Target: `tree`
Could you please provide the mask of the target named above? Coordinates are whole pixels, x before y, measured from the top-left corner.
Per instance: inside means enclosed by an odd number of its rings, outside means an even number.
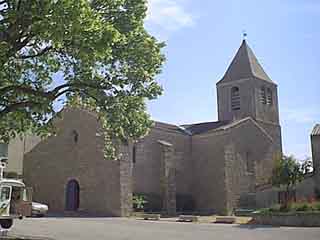
[[[286,208],[290,199],[290,191],[295,187],[298,182],[302,181],[305,173],[307,173],[305,168],[306,168],[310,165],[305,163],[301,164],[292,156],[289,156],[281,155],[275,159],[275,163],[271,180],[273,186],[281,187],[285,187],[285,200],[284,204]]]
[[[146,112],[145,99],[153,99],[159,96],[162,90],[155,80],[155,76],[160,73],[164,58],[161,50],[165,45],[159,42],[146,31],[143,25],[147,9],[146,0],[22,0],[0,0],[0,135],[2,140],[7,141],[16,135],[29,131],[41,135],[49,133],[52,129],[52,125],[49,119],[57,113],[54,107],[58,100],[73,106],[79,103],[97,112],[102,120],[106,132],[110,138],[116,137],[121,139],[136,138],[146,134],[151,122]],[[64,80],[59,82],[53,81],[58,75]]]

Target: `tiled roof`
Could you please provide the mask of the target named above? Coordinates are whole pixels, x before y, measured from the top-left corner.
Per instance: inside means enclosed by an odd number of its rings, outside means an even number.
[[[216,129],[222,126],[226,125],[230,123],[229,121],[218,121],[214,122],[208,122],[193,124],[184,125],[180,126],[182,127],[191,133],[192,135],[199,134],[206,132],[210,130]]]
[[[232,61],[225,74],[221,80],[218,82],[220,83],[249,78],[255,77],[256,78],[267,81],[272,82],[272,81],[266,73],[258,61],[255,55],[244,39],[238,51]]]
[[[163,130],[170,131],[186,134],[186,132],[178,126],[176,125],[166,123],[155,121],[154,120],[155,126],[153,127]]]
[[[316,124],[311,133],[311,136],[320,136],[320,124]]]

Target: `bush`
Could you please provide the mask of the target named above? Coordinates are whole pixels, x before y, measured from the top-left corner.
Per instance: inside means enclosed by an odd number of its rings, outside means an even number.
[[[142,195],[134,195],[133,198],[133,208],[138,211],[142,211],[143,210],[145,205],[148,202],[144,199],[146,198]]]
[[[295,204],[293,209],[296,211],[307,211],[311,210],[312,212],[312,207],[308,204],[306,203],[302,203],[304,204]]]
[[[287,212],[285,213],[292,212],[305,212],[320,211],[320,203],[319,201],[317,202],[311,202],[313,203],[306,202],[302,202],[294,203],[290,202],[286,204],[278,204],[274,205],[269,208],[261,209],[260,212],[263,213],[272,213]]]

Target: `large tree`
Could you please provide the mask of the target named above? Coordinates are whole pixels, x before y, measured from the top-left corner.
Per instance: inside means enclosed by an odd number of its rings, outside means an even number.
[[[0,135],[3,141],[18,134],[28,131],[39,134],[48,133],[50,126],[50,119],[55,113],[54,104],[59,100],[66,100],[71,105],[81,103],[98,113],[103,120],[104,126],[110,136],[124,139],[131,138],[136,138],[145,134],[151,122],[145,108],[145,99],[155,99],[161,92],[161,87],[155,82],[155,76],[159,74],[164,60],[161,50],[164,44],[159,42],[146,31],[143,24],[146,16],[147,5],[146,0],[0,0]]]

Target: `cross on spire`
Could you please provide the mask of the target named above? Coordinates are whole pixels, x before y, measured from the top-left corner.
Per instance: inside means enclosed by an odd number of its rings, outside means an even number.
[[[247,33],[244,29],[243,34],[243,40],[247,40]]]

